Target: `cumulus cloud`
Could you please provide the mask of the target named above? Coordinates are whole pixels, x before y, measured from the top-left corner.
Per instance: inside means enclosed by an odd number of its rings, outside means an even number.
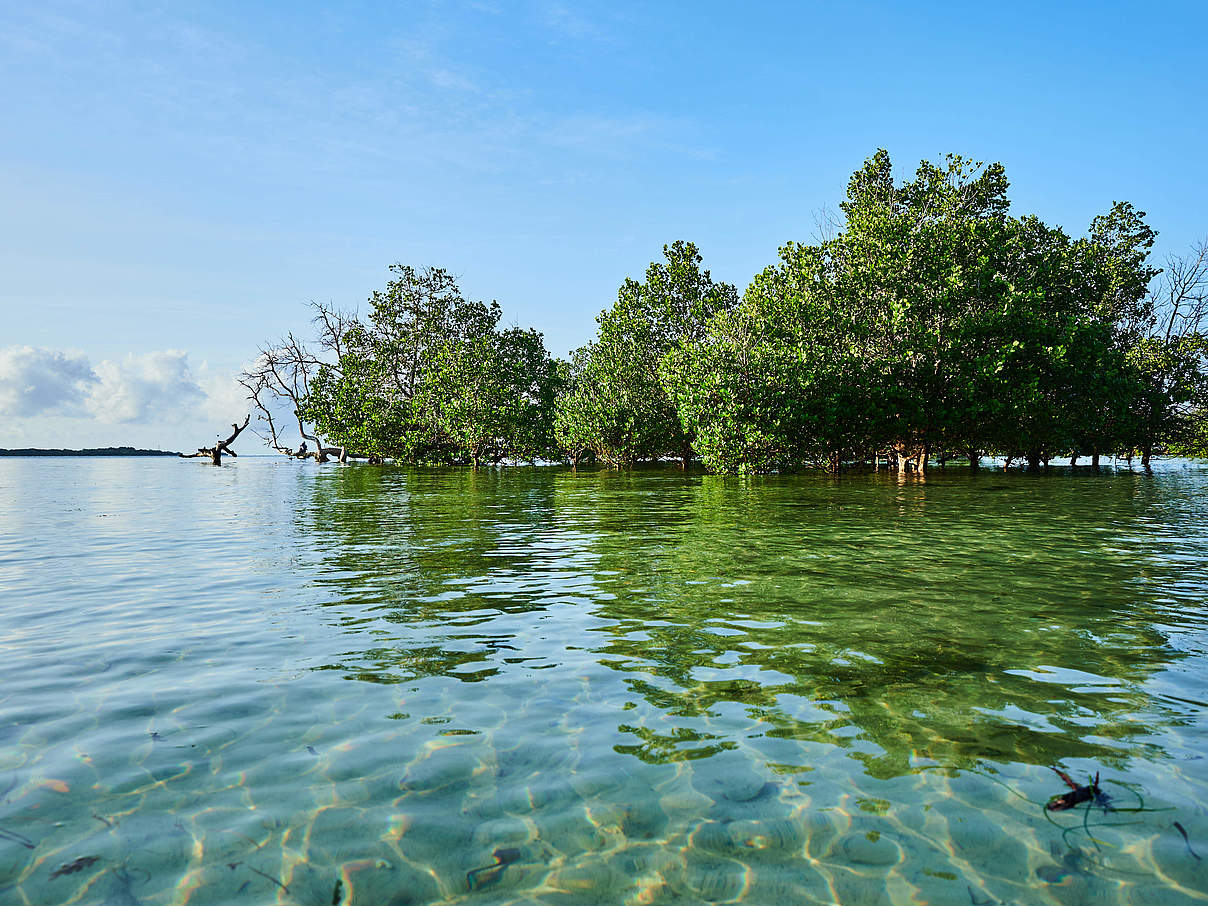
[[[221,426],[235,419],[239,420],[250,411],[247,390],[232,376],[225,374],[208,374],[203,363],[203,375],[199,382],[205,395],[201,408],[202,415]]]
[[[96,385],[99,379],[84,356],[79,354],[29,346],[13,346],[0,349],[0,415],[23,417],[68,413],[86,401],[92,386]]]
[[[205,393],[199,385],[191,369],[185,352],[176,349],[135,355],[129,354],[120,362],[102,361],[95,369],[100,380],[90,388],[84,405],[91,415],[101,421],[115,423],[137,423],[155,420],[177,420],[205,398]]]
[[[226,368],[211,368],[205,361],[194,367],[184,350],[164,350],[130,354],[110,360],[90,361],[84,353],[28,346],[0,347],[0,420],[5,420],[11,446],[107,446],[121,443],[166,448],[190,447],[218,432],[226,436],[227,426],[250,412],[246,391]]]

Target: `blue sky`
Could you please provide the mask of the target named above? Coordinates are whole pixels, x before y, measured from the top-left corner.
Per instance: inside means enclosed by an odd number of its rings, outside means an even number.
[[[191,449],[245,411],[229,379],[265,339],[306,325],[308,299],[355,307],[385,282],[388,263],[438,264],[458,274],[467,296],[499,300],[509,321],[541,329],[556,355],[586,342],[625,275],[638,276],[667,242],[696,241],[714,275],[743,287],[787,239],[812,239],[817,209],[840,201],[849,174],[879,147],[887,148],[902,175],[948,151],[1006,164],[1014,207],[1079,233],[1117,198],[1134,202],[1160,232],[1159,253],[1179,252],[1208,233],[1203,35],[1208,15],[1200,4],[576,3],[524,2],[300,3],[0,3],[0,412],[7,446],[132,443]]]

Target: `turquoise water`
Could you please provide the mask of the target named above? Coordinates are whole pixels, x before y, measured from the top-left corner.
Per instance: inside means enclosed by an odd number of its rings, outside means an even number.
[[[882,476],[737,479],[663,472],[572,474],[561,470],[427,471],[241,458],[224,466],[156,459],[0,459],[0,904],[328,904],[511,903],[1176,904],[1208,901],[1208,470],[1184,462],[1164,465],[1153,474],[1056,470],[1047,476],[936,470],[923,481]],[[1053,766],[1083,785],[1096,772],[1110,801],[1052,813],[1044,803],[1067,789]]]

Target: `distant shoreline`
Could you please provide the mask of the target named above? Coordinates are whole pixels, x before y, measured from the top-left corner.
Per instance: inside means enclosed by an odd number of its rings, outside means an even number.
[[[169,451],[138,449],[131,447],[106,447],[104,448],[89,448],[76,450],[66,449],[36,448],[20,448],[10,449],[0,448],[0,456],[23,457],[38,457],[85,456],[89,457],[108,456],[178,456],[177,452]]]

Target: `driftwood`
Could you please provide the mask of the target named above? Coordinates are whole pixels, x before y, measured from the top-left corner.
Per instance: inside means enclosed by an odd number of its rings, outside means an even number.
[[[248,425],[250,421],[250,412],[242,425],[232,424],[234,431],[229,437],[218,442],[215,446],[199,448],[195,454],[178,454],[183,458],[192,458],[209,457],[214,465],[221,465],[221,457],[225,453],[233,457],[237,457],[236,453],[228,446],[233,443],[239,435]]]

